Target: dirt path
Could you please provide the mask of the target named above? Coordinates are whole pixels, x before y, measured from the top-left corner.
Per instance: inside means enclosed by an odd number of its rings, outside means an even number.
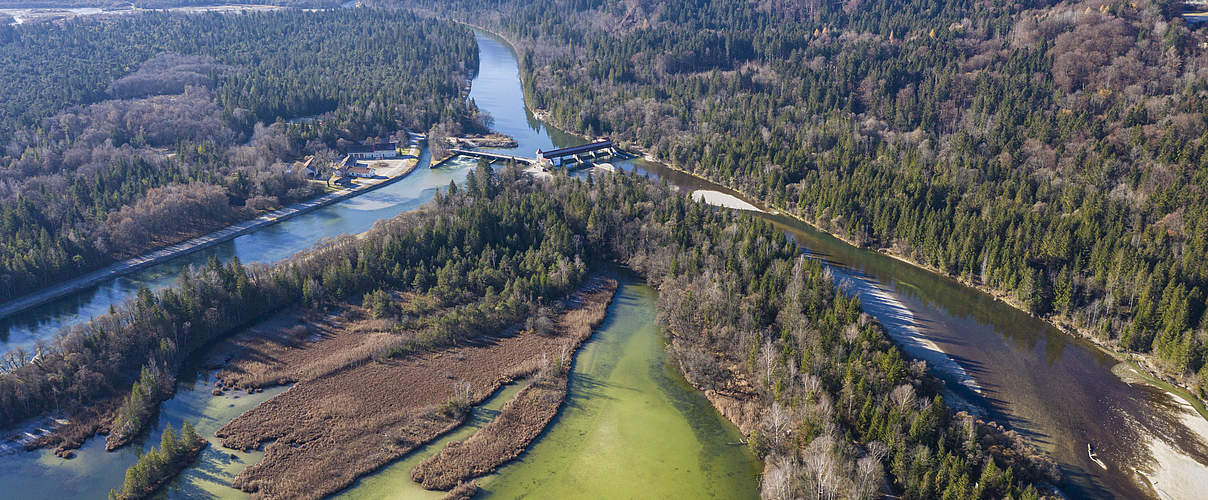
[[[401,179],[415,169],[416,164],[400,170],[401,174],[380,179],[372,179],[352,187],[343,189],[293,204],[191,239],[164,247],[141,255],[117,262],[97,270],[49,286],[0,304],[0,319],[22,311],[80,291],[93,285],[157,264],[202,250],[326,206],[384,187]]]

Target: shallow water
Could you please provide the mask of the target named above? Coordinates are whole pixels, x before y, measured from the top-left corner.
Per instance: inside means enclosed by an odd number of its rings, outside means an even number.
[[[946,398],[951,404],[1008,425],[1054,456],[1062,469],[1061,490],[1073,498],[1136,498],[1157,495],[1136,474],[1152,472],[1163,461],[1179,466],[1178,484],[1165,492],[1174,497],[1187,497],[1197,483],[1208,484],[1208,437],[1186,424],[1202,418],[1154,387],[1125,382],[1111,371],[1118,362],[1092,345],[972,288],[876,252],[856,248],[786,216],[761,213],[802,246],[807,254],[824,262],[837,282],[862,300],[864,310],[885,325],[896,342],[915,358],[927,360],[932,373],[947,383]],[[540,148],[577,144],[583,140],[550,129],[519,108],[523,100],[515,56],[502,41],[482,33],[478,34],[484,86],[476,80],[473,95],[481,107],[496,116],[499,130],[518,137],[521,155]],[[638,172],[678,187],[682,192],[711,191],[758,206],[732,190],[658,164],[638,160],[615,162],[619,169]],[[1093,443],[1109,469],[1100,468],[1087,457],[1087,443]],[[1158,439],[1164,446],[1148,445]]]
[[[479,482],[486,498],[714,498],[737,499],[758,497],[757,475],[763,467],[742,443],[742,435],[712,408],[706,399],[687,384],[665,354],[661,332],[656,328],[655,292],[648,287],[624,281],[609,309],[608,318],[576,357],[568,398],[556,420],[530,449],[517,460]]]
[[[153,446],[158,447],[165,425],[171,425],[177,432],[184,421],[192,422],[198,433],[210,442],[197,463],[165,488],[164,493],[175,498],[222,498],[245,495],[228,486],[236,473],[262,458],[262,452],[246,453],[222,448],[213,433],[239,414],[284,391],[285,387],[274,388],[255,394],[239,392],[216,396],[211,395],[212,381],[204,377],[197,380],[181,383],[174,398],[166,402],[150,430],[131,444],[114,452],[106,452],[104,436],[89,439],[73,459],[58,458],[48,449],[14,454],[0,457],[0,483],[3,487],[0,497],[17,499],[64,498],[105,498],[110,490],[120,487],[127,468],[137,461],[138,456]]]
[[[622,280],[605,320],[576,355],[566,402],[552,423],[524,455],[479,481],[485,498],[718,498],[735,499],[759,497],[757,478],[762,466],[742,443],[742,435],[710,406],[707,400],[688,385],[666,356],[661,333],[655,326],[656,292],[631,280]],[[469,425],[362,480],[340,498],[399,499],[439,498],[441,494],[424,490],[410,479],[410,471],[423,459],[439,451],[450,441],[464,439],[493,418],[495,411],[519,390],[508,389],[504,396],[495,396]]]
[[[1092,346],[973,289],[878,253],[857,249],[785,216],[765,215],[828,267],[909,352],[930,362],[932,373],[948,383],[948,399],[959,398],[970,408],[1017,430],[1057,458],[1065,477],[1059,485],[1071,498],[1152,497],[1148,487],[1129,478],[1132,471],[1154,469],[1156,458],[1181,461],[1184,473],[1175,478],[1190,487],[1169,491],[1196,492],[1207,482],[1208,443],[1188,425],[1188,410],[1158,389],[1124,382],[1111,371],[1117,362]],[[643,356],[664,356],[651,311],[634,302],[636,286],[625,286],[630,308],[611,315],[605,329],[586,346],[577,362],[570,403],[528,454],[482,483],[494,496],[695,496],[743,483],[730,497],[755,495],[753,483],[742,480],[751,466],[743,449],[727,446],[737,440],[712,410],[665,365]],[[59,325],[76,323],[107,310],[109,303],[131,296],[139,284],[168,285],[183,265],[203,262],[210,254],[265,262],[283,258],[325,236],[364,231],[375,221],[421,205],[439,188],[466,174],[462,166],[432,170],[423,167],[393,186],[245,236],[211,250],[113,282],[25,314],[9,325],[6,346],[31,344],[34,338],[48,338]],[[499,39],[478,34],[481,67],[470,96],[495,118],[495,127],[519,140],[517,154],[531,156],[536,149],[575,144],[582,141],[544,125],[524,108],[515,56]],[[0,483],[17,485],[17,499],[104,492],[120,483],[121,470],[131,462],[126,449],[96,463],[63,461],[43,452],[0,457]],[[211,487],[222,496],[239,493],[220,484],[250,461],[225,463],[219,456],[187,474],[208,487],[173,486],[166,496],[207,497],[199,492]],[[743,198],[733,191],[652,163],[616,162],[618,168],[662,179],[686,191],[709,190]],[[363,481],[349,494],[391,498],[410,476],[403,460],[382,472]],[[164,408],[168,419],[174,411],[203,416],[214,410],[171,401]],[[1099,469],[1086,455],[1086,443],[1092,442],[1109,469]],[[626,334],[616,324],[640,321],[652,330],[634,327]],[[101,440],[93,439],[80,454],[90,458]],[[688,494],[698,482],[711,490]],[[88,481],[106,482],[103,488],[86,488]],[[643,432],[647,425],[663,432]],[[1166,446],[1148,446],[1157,439]]]
[[[359,480],[347,490],[336,495],[332,498],[353,500],[400,499],[438,499],[443,497],[446,492],[425,490],[417,483],[411,480],[410,473],[423,460],[437,453],[450,443],[467,439],[475,432],[494,419],[504,404],[515,396],[527,384],[521,383],[514,383],[503,387],[482,404],[474,408],[465,424],[405,456],[375,473]]]

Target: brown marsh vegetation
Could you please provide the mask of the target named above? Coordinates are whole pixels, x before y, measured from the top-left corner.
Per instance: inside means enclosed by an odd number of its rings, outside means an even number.
[[[358,477],[378,468],[463,423],[468,409],[514,379],[538,372],[542,360],[565,356],[568,345],[577,346],[590,332],[590,328],[568,328],[547,336],[515,327],[497,335],[483,336],[440,351],[418,352],[394,358],[378,356],[364,346],[377,344],[367,326],[378,321],[359,316],[360,307],[348,305],[343,317],[361,318],[354,321],[327,318],[315,327],[314,341],[290,343],[293,328],[275,319],[278,335],[262,337],[256,342],[243,339],[243,349],[220,376],[233,385],[248,387],[268,380],[297,381],[288,391],[233,420],[216,433],[226,448],[251,449],[266,443],[264,460],[238,474],[233,486],[266,498],[317,498],[346,487]],[[616,283],[594,280],[587,286],[596,293],[579,295],[567,303],[584,303],[559,320],[562,325],[593,324],[577,318],[585,311],[604,310]]]
[[[468,500],[474,497],[478,492],[478,487],[476,482],[461,483],[461,484],[449,491],[449,493],[443,497],[443,500]]]
[[[444,490],[456,487],[451,494],[462,488],[466,481],[489,473],[499,466],[519,456],[546,427],[557,413],[567,393],[567,384],[574,352],[604,320],[610,300],[616,289],[615,280],[607,280],[597,289],[581,297],[582,305],[563,314],[556,321],[555,333],[559,337],[569,339],[569,346],[544,366],[532,382],[503,407],[496,418],[465,441],[451,443],[440,452],[421,462],[412,472],[412,478],[428,489]]]

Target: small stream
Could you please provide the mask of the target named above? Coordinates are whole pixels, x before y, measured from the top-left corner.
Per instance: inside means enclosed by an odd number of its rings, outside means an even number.
[[[333,497],[343,500],[412,499],[441,499],[447,492],[425,490],[417,483],[411,479],[411,471],[425,459],[436,454],[450,443],[467,439],[478,430],[493,420],[503,406],[524,388],[527,382],[518,382],[507,385],[500,389],[486,401],[473,409],[465,424],[416,450],[375,473],[360,479],[349,488]]]

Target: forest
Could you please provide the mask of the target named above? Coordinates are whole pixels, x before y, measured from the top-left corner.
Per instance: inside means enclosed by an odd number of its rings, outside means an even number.
[[[872,498],[887,477],[891,489],[908,495],[953,498],[1038,498],[1037,484],[1054,480],[1055,466],[1015,437],[948,408],[922,363],[906,360],[876,321],[861,313],[860,301],[841,294],[817,262],[803,258],[795,245],[767,222],[692,201],[665,185],[629,173],[582,181],[563,176],[539,181],[510,166],[494,173],[484,165],[422,209],[380,223],[364,237],[332,240],[270,267],[212,263],[183,273],[177,285],[157,293],[146,290],[111,314],[65,331],[36,358],[8,356],[8,372],[0,375],[0,423],[7,424],[55,408],[83,407],[101,398],[119,397],[134,383],[128,403],[156,381],[148,371],[167,366],[172,374],[190,353],[283,307],[324,308],[330,301],[361,297],[372,314],[420,327],[419,334],[398,334],[397,342],[375,354],[379,360],[454,344],[519,322],[575,289],[588,273],[614,262],[628,266],[660,289],[659,317],[668,334],[687,341],[673,352],[697,387],[717,387],[743,379],[755,382],[751,401],[768,411],[748,439],[768,467],[764,487],[770,498],[788,498],[807,491],[830,497]],[[412,294],[441,314],[424,316],[416,311],[391,311],[380,289]]]
[[[1203,394],[1208,387],[1208,200],[1208,131],[1203,114],[1208,103],[1208,38],[1182,21],[1181,3],[1169,0],[973,2],[956,1],[744,2],[709,0],[696,2],[573,0],[411,0],[397,3],[422,14],[471,20],[507,35],[518,47],[528,105],[545,112],[556,125],[589,135],[609,135],[674,166],[735,188],[857,244],[889,252],[995,293],[1030,312],[1085,333],[1122,350],[1153,355],[1162,369]]]
[[[238,15],[149,13],[0,27],[0,178],[0,296],[0,302],[164,244],[179,241],[320,193],[325,187],[292,170],[291,163],[309,154],[331,159],[353,141],[434,127],[476,129],[483,118],[460,94],[466,78],[477,68],[477,53],[469,30],[454,25],[416,20],[412,14],[361,9],[312,12],[289,10]]]
[[[267,5],[297,8],[322,9],[339,8],[344,2],[337,0],[243,0],[233,1],[211,0],[0,0],[0,8],[25,9],[33,8],[46,9],[85,8],[98,8],[116,10],[127,9],[132,7],[143,9],[165,9],[178,7],[199,6],[234,5]]]

